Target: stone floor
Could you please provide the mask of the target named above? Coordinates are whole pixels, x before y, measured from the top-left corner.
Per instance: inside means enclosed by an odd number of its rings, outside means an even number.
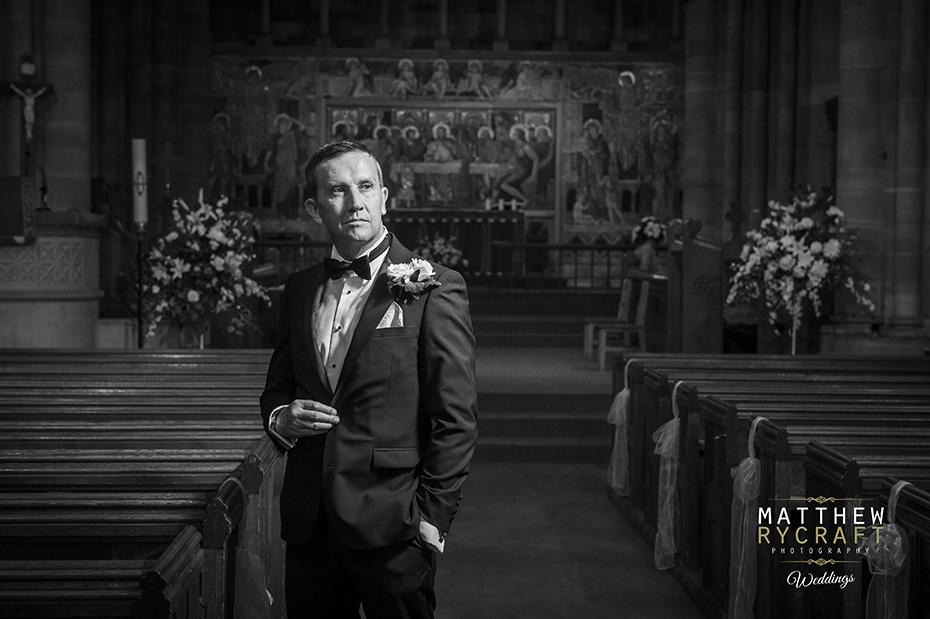
[[[700,619],[700,612],[670,575],[655,568],[651,550],[611,503],[606,494],[606,464],[527,462],[474,462],[463,493],[465,497],[439,562],[437,619],[612,619],[617,618]],[[611,373],[598,371],[595,363],[582,359],[580,336],[578,348],[479,348],[477,355],[479,402],[481,393],[612,393]]]
[[[475,463],[463,492],[465,496],[440,560],[437,578],[437,619],[639,619],[699,619],[703,616],[671,576],[654,568],[653,553],[606,497],[606,468],[590,464]]]

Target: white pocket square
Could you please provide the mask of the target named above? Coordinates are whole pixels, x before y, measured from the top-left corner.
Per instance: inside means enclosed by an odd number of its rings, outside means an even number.
[[[376,328],[377,329],[393,328],[404,327],[403,311],[401,306],[395,302],[392,302],[378,324]]]

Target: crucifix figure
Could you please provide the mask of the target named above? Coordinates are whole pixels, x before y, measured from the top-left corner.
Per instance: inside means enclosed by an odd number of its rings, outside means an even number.
[[[23,113],[26,143],[30,144],[32,140],[33,128],[35,121],[35,103],[36,99],[44,94],[47,90],[46,86],[41,87],[38,91],[33,91],[32,87],[26,86],[24,91],[15,84],[10,84],[10,88],[19,96],[23,99]]]

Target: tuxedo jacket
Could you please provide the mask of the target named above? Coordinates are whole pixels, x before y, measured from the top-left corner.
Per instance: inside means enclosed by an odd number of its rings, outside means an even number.
[[[260,408],[267,432],[271,411],[296,399],[312,399],[336,408],[340,421],[325,435],[300,438],[288,454],[280,502],[282,539],[290,543],[306,543],[312,534],[322,502],[334,533],[351,547],[360,549],[381,547],[415,537],[421,517],[445,534],[458,507],[477,437],[477,403],[474,348],[475,344],[464,280],[456,271],[433,264],[440,286],[434,286],[401,307],[403,314],[403,327],[377,328],[395,298],[388,286],[387,265],[409,262],[414,256],[394,238],[374,283],[351,341],[337,386],[331,389],[317,352],[311,320],[318,291],[328,281],[321,264],[293,273],[285,284],[276,346],[270,362]],[[272,436],[279,451],[285,448]]]

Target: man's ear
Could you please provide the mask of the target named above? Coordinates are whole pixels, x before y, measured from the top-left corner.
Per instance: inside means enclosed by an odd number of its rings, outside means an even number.
[[[317,223],[322,223],[322,221],[316,201],[312,198],[307,198],[304,203],[304,207],[312,219]]]
[[[387,208],[389,191],[387,187],[381,187],[382,191],[383,197],[381,212],[382,218],[387,212]]]

